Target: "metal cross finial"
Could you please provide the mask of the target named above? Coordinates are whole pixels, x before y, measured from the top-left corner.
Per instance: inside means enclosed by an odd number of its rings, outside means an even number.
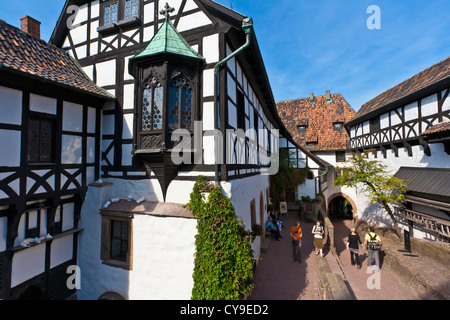
[[[170,13],[172,13],[176,10],[172,7],[169,7],[171,6],[167,3],[166,3],[163,9],[163,10],[160,11],[160,14],[165,16],[166,17],[166,21],[169,21],[170,17]]]

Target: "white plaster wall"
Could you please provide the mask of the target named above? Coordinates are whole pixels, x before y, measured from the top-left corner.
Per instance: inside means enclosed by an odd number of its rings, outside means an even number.
[[[116,60],[110,60],[105,62],[99,63],[96,65],[97,73],[97,85],[101,86],[114,85],[116,82]]]
[[[203,55],[208,63],[214,63],[219,61],[219,37],[218,33],[213,35],[204,37],[203,40]]]
[[[154,21],[154,3],[147,3],[149,4],[145,4],[144,9],[143,16],[144,24],[146,24]]]
[[[4,130],[0,130],[0,150],[4,150],[7,154],[7,156],[0,156],[0,167],[20,167],[20,159],[21,137],[21,131]]]
[[[82,138],[78,136],[62,135],[62,142],[61,159],[63,164],[82,164]]]
[[[134,84],[127,84],[129,85],[124,85],[123,108],[125,110],[135,109],[134,108],[134,100],[135,96],[134,91]],[[128,64],[125,64],[126,68],[124,69],[128,70]],[[127,72],[124,73],[127,74]]]
[[[192,276],[194,268],[195,240],[197,221],[196,219],[162,218],[136,215],[133,224],[133,234],[134,238],[133,245],[133,270],[130,274],[129,299],[170,300],[190,300],[193,284]],[[150,254],[138,254],[140,253],[152,253]]]
[[[21,125],[22,119],[22,91],[0,86],[0,112],[1,116],[0,121],[2,123],[10,124]]]
[[[83,129],[83,107],[82,105],[66,102],[64,102],[63,107],[63,131],[67,131],[81,133]]]
[[[422,117],[430,116],[438,113],[438,109],[437,96],[436,94],[429,96],[421,100],[421,111]]]
[[[265,221],[261,222],[260,219],[260,196],[262,191],[264,202],[265,219],[267,216],[267,208],[266,189],[269,188],[269,176],[259,175],[257,176],[251,177],[228,182],[222,182],[221,184],[225,193],[230,199],[236,211],[236,214],[240,220],[244,223],[247,230],[251,230],[251,218],[250,203],[254,198],[255,202],[256,220],[258,224],[263,225]],[[260,250],[261,242],[259,236],[252,244],[252,248],[256,259],[260,257]]]
[[[214,96],[214,69],[208,69],[203,71],[203,96],[205,97],[209,97]]]
[[[70,204],[64,204],[63,207],[63,215],[62,230],[63,232],[66,231],[70,230],[74,228],[74,213],[75,208],[73,203],[68,203]]]
[[[143,197],[148,201],[159,202],[163,202],[162,191],[159,182],[155,179],[132,180],[112,179],[102,179],[106,182],[112,182],[114,185],[112,189],[112,198],[128,199],[128,196],[131,195],[135,200],[139,199]],[[180,202],[185,204],[188,202]],[[179,201],[174,203],[180,203]]]
[[[133,230],[133,268],[131,272],[119,268],[115,268],[102,264],[100,257],[101,231],[101,217],[99,210],[104,202],[113,197],[113,186],[102,188],[90,187],[82,211],[82,218],[79,225],[85,230],[80,236],[78,260],[81,271],[81,288],[78,292],[79,300],[96,299],[102,294],[108,291],[117,292],[127,299],[136,300],[190,300],[193,284],[192,275],[194,267],[195,239],[197,221],[193,219],[163,218],[135,215],[132,222]]]
[[[212,24],[211,20],[202,12],[196,12],[198,13],[191,14],[187,16],[185,16],[181,18],[177,27],[177,30],[180,32]]]
[[[89,107],[88,110],[88,118],[87,133],[95,133],[96,131],[96,109],[94,108]]]
[[[380,116],[380,127],[381,129],[385,129],[385,128],[389,127],[389,113],[385,113]]]
[[[53,268],[62,264],[72,259],[73,257],[73,235],[69,235],[64,237],[53,240],[51,247],[50,264],[50,268]]]
[[[11,288],[13,288],[21,283],[30,279],[39,274],[43,273],[45,269],[45,244],[41,244],[36,246],[19,251],[15,253],[12,259],[11,284]]]
[[[412,120],[417,119],[419,115],[418,110],[418,105],[417,101],[415,102],[405,106],[404,110],[405,112],[405,121],[409,121]]]
[[[52,98],[42,96],[34,94],[30,94],[30,110],[32,111],[56,115],[57,111],[57,100]]]

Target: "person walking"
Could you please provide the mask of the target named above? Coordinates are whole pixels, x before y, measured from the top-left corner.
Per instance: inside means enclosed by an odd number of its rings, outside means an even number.
[[[302,243],[302,230],[300,226],[300,222],[298,222],[290,229],[290,234],[292,238],[292,242],[293,256],[294,262],[298,260],[302,264],[300,250]]]
[[[269,216],[267,221],[265,225],[265,227],[266,231],[272,233],[274,236],[275,234],[275,238],[277,241],[281,241],[279,239],[281,236],[278,230],[274,225],[272,222],[272,218]]]
[[[320,252],[320,256],[323,257],[323,241],[324,229],[322,225],[320,220],[317,220],[316,225],[314,225],[312,232],[313,235],[314,233],[314,244],[316,253],[316,257]]]
[[[359,256],[359,247],[362,243],[358,234],[356,234],[356,229],[352,226],[351,231],[351,232],[348,237],[347,245],[347,249],[350,250],[351,262],[352,267],[356,264],[358,269],[362,268],[361,267]]]
[[[381,249],[382,243],[381,238],[377,235],[375,233],[375,229],[372,227],[370,227],[368,232],[365,237],[365,241],[363,247],[365,250],[367,247],[368,253],[368,266],[370,267],[372,264],[372,260],[374,259],[378,270],[380,270],[379,255],[379,250]]]

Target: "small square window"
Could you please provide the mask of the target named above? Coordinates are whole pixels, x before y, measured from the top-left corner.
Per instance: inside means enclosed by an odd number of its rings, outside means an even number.
[[[298,132],[303,133],[305,133],[307,130],[307,126],[305,125],[299,125],[301,126],[297,126],[297,128]]]
[[[346,155],[345,151],[337,151],[336,154],[336,162],[345,162],[346,160]]]
[[[130,218],[102,216],[101,253],[101,258],[104,264],[128,270],[132,270],[132,222]]]
[[[333,129],[337,131],[343,130],[343,123],[339,122],[335,123],[333,123]]]

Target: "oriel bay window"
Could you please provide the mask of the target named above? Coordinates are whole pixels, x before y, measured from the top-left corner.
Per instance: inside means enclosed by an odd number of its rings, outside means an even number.
[[[155,173],[161,184],[164,196],[168,186],[173,178],[176,177],[179,167],[171,163],[170,151],[179,144],[181,139],[172,142],[173,131],[181,129],[193,134],[194,120],[201,120],[200,109],[200,78],[202,68],[206,60],[196,52],[179,33],[170,21],[165,21],[152,40],[143,51],[129,60],[129,72],[135,79],[135,94],[136,100],[134,145],[133,154]]]

